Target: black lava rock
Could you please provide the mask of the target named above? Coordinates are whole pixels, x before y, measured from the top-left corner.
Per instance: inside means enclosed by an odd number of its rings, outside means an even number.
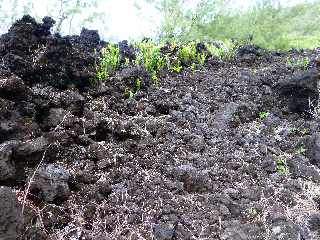
[[[284,81],[278,84],[277,89],[280,96],[286,98],[288,102],[288,107],[291,112],[300,113],[307,113],[312,114],[314,108],[318,105],[319,95],[318,87],[319,85],[319,72],[315,70],[310,70],[296,77],[291,78]]]

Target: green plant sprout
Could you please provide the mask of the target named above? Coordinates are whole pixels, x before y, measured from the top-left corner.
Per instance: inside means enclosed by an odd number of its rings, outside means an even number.
[[[194,74],[196,70],[196,63],[192,63],[191,68],[192,74]]]
[[[306,151],[305,145],[302,143],[298,146],[297,151],[299,154],[304,154]]]
[[[170,68],[172,72],[179,73],[182,71],[183,67],[181,66],[173,66]]]
[[[141,79],[136,79],[135,86],[135,92],[136,92],[140,91],[141,87]]]
[[[132,90],[128,88],[125,89],[125,94],[124,92],[125,97],[128,97],[126,98],[131,99],[135,97],[140,90],[141,88],[141,79],[137,79],[136,78],[135,83],[133,90]]]
[[[207,57],[207,54],[203,52],[202,53],[198,53],[197,56],[197,60],[199,64],[203,66]]]
[[[174,57],[170,59],[169,53],[168,55],[167,53],[165,57],[166,59],[166,65],[167,69],[171,71],[171,72],[180,73],[183,69],[182,65],[181,67],[181,62],[179,58],[175,57]]]
[[[305,135],[309,134],[310,130],[311,129],[305,128],[304,127],[301,131],[302,136],[303,135]]]
[[[119,67],[120,63],[120,50],[118,46],[114,44],[109,44],[107,47],[102,49],[101,52],[101,59],[99,65],[96,64],[96,76],[98,80],[103,81],[107,79],[111,73],[113,73]]]
[[[259,213],[257,209],[253,207],[252,207],[248,209],[247,210],[248,217],[253,218],[255,218]]]
[[[286,163],[286,160],[282,159],[278,159],[277,161],[276,159],[276,164],[277,168],[276,168],[278,173],[284,174],[288,174],[289,172],[289,170]]]
[[[153,82],[153,84],[154,82],[157,87],[159,83],[159,79],[156,74],[153,74],[151,78]]]
[[[295,127],[292,127],[288,129],[290,134],[299,134],[303,136],[309,134],[310,129],[306,128],[304,128],[300,129]]]
[[[297,58],[291,57],[287,57],[287,66],[294,68],[300,69],[303,70],[307,70],[310,63],[310,59],[307,57],[303,57],[305,58],[301,57]]]
[[[125,60],[124,66],[127,67],[129,66],[130,62],[129,58],[126,57]]]
[[[289,133],[294,134],[295,134],[299,133],[299,129],[295,127],[292,127],[288,129]]]
[[[271,114],[268,112],[260,112],[259,115],[260,120],[265,120],[267,118],[269,118],[267,117]]]

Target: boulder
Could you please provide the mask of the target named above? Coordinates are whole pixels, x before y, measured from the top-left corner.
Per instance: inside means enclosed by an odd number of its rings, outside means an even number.
[[[154,238],[157,240],[169,240],[173,239],[175,233],[175,229],[173,224],[159,223],[161,224],[156,224],[153,229],[154,233]]]
[[[316,165],[314,166],[320,167],[320,134],[318,133],[316,133],[311,136],[307,137],[306,140],[305,147],[306,145],[306,155],[310,160],[311,164]]]
[[[229,127],[237,127],[242,124],[246,122],[249,122],[256,118],[258,110],[257,109],[253,104],[238,102],[240,103],[230,102],[224,106],[215,114],[214,121],[214,126],[215,126],[219,129],[223,129]]]
[[[278,240],[293,240],[310,239],[307,234],[301,227],[296,224],[295,224],[290,221],[281,220],[273,223],[270,228],[271,232],[271,239]]]
[[[264,56],[266,56],[267,51],[255,45],[245,45],[241,46],[237,49],[236,56],[239,60],[249,63],[253,63],[258,59]]]
[[[34,114],[34,110],[33,105],[26,102],[19,102],[15,103],[15,102],[0,98],[0,143],[5,141],[12,140],[23,140],[28,139],[32,136],[39,134],[41,131],[36,123],[32,122],[32,115]]]
[[[68,184],[69,179],[70,175],[61,165],[55,164],[50,164],[39,168],[34,177],[30,186],[30,192],[39,199],[50,203],[54,202],[58,203],[67,199],[70,194],[70,190]]]
[[[15,75],[10,73],[9,72],[2,69],[0,69],[0,97],[11,100],[15,101],[28,100],[31,96],[31,91],[24,83],[22,79]]]
[[[253,223],[251,224],[247,223],[249,224],[242,224],[232,225],[226,228],[223,233],[221,237],[222,240],[265,240],[265,231],[262,226]]]
[[[311,231],[315,231],[319,233],[320,233],[320,214],[318,213],[314,213],[310,215],[308,222],[309,227]]]
[[[127,40],[124,40],[120,42],[119,41],[118,45],[120,52],[120,61],[122,64],[126,62],[126,59],[130,59],[128,60],[133,61],[136,59],[136,55],[135,50],[133,46],[129,44]]]
[[[304,113],[311,114],[314,112],[314,108],[318,105],[319,95],[318,87],[319,85],[319,72],[316,70],[310,70],[305,72],[300,75],[287,79],[279,83],[276,87],[278,94],[287,101],[288,107],[291,112],[298,113]]]
[[[0,239],[3,240],[16,240],[21,232],[23,224],[22,211],[22,207],[17,200],[15,193],[9,188],[7,187],[0,187]]]
[[[0,182],[2,182],[14,179],[16,175],[16,171],[15,164],[12,158],[13,150],[19,143],[16,141],[10,141],[0,144]]]
[[[320,181],[320,173],[316,166],[311,165],[309,161],[305,157],[301,156],[297,156],[299,157],[296,157],[287,161],[287,164],[289,168],[289,172],[295,177],[297,178],[300,177],[310,180],[315,181],[313,182],[319,183]]]
[[[57,127],[58,125],[65,126],[67,125],[68,126],[72,125],[72,119],[70,118],[71,114],[67,111],[61,108],[51,108],[49,111],[49,115],[48,117],[44,119],[42,126],[43,128],[47,129],[51,129]]]
[[[44,137],[39,137],[34,139],[23,142],[17,146],[14,150],[14,157],[15,161],[25,165],[29,165],[33,166],[37,164],[41,161],[42,158],[44,153],[48,147],[49,145],[49,141]]]

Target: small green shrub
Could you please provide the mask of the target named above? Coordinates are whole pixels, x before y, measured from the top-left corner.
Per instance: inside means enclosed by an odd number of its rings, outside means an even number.
[[[198,53],[197,56],[197,62],[201,65],[203,66],[205,63],[206,57],[207,59],[207,54],[204,52],[200,53]]]
[[[260,120],[265,120],[267,118],[269,118],[267,117],[271,114],[268,112],[260,112],[259,115]]]
[[[158,86],[159,82],[159,79],[157,75],[155,74],[152,75],[152,80],[155,85]]]
[[[288,129],[289,133],[291,134],[295,134],[299,133],[299,129],[295,127],[292,127]]]
[[[310,63],[310,59],[307,57],[301,57],[297,58],[291,57],[287,57],[287,66],[290,67],[303,70],[307,70]]]
[[[154,42],[150,41],[145,41],[147,42],[142,42],[137,44],[136,46],[138,49],[138,55],[135,63],[138,65],[144,65],[146,69],[152,76],[156,76],[159,71],[165,67],[166,63],[165,59],[161,54],[160,52],[161,46],[155,44]]]
[[[304,128],[300,129],[295,127],[292,127],[288,129],[290,134],[299,134],[303,136],[307,135],[308,133],[309,135],[310,129],[306,128]]]
[[[310,130],[311,129],[305,128],[301,129],[300,131],[302,135],[306,135],[309,134]]]
[[[181,66],[172,66],[170,69],[172,72],[179,73],[182,71],[183,67]]]
[[[280,159],[276,160],[277,169],[276,167],[278,173],[284,174],[288,174],[289,172],[289,170],[286,163],[286,160],[282,159]]]
[[[192,74],[194,74],[196,70],[196,63],[192,63],[191,68]]]
[[[183,67],[181,66],[181,62],[179,58],[175,57],[171,57],[171,59],[169,55],[166,55],[166,64],[167,62],[166,66],[168,70],[172,72],[179,73],[182,71]]]
[[[113,72],[118,69],[120,62],[120,50],[118,46],[114,44],[109,44],[107,47],[102,49],[101,52],[101,58],[99,64],[96,68],[97,68],[97,71],[96,76],[98,80],[103,81],[108,78],[109,75]]]
[[[304,144],[302,143],[298,146],[297,151],[299,154],[304,154],[306,152],[306,148]]]
[[[126,57],[125,60],[124,66],[127,67],[130,65],[130,61],[129,58]]]
[[[197,57],[196,46],[194,42],[193,42],[183,45],[179,50],[179,58],[182,64],[187,65],[188,65],[195,61]]]

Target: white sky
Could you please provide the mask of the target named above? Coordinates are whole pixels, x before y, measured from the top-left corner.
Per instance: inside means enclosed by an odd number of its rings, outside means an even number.
[[[154,31],[160,24],[160,17],[156,10],[145,4],[141,6],[143,6],[143,10],[147,18],[140,15],[138,10],[134,4],[134,0],[112,0],[105,3],[104,6],[105,9],[110,9],[110,18],[109,33],[120,39],[126,39],[139,37],[143,37],[146,35],[153,35]]]
[[[99,7],[99,11],[105,13],[104,24],[92,24],[86,27],[93,29],[98,29],[100,34],[101,35],[108,40],[109,39],[119,40],[126,39],[134,39],[144,37],[151,37],[154,35],[155,31],[160,24],[161,17],[155,9],[146,4],[142,4],[142,12],[137,9],[134,4],[135,1],[142,3],[142,0],[103,0],[101,5]],[[37,15],[42,18],[43,16],[48,14],[48,8],[55,1],[49,0],[41,0],[41,4],[39,4],[39,0],[34,0],[35,4],[32,10],[35,13],[32,15]],[[234,2],[233,7],[240,9],[246,9],[251,4],[255,2],[255,0],[233,0]],[[11,11],[13,0],[4,0],[4,6],[0,6],[2,10],[9,12]],[[291,5],[307,1],[309,0],[280,0],[281,4]],[[90,10],[82,12],[81,18],[86,15]],[[24,4],[27,0],[18,0],[19,4]],[[194,5],[200,0],[191,0]],[[79,33],[81,29],[78,28],[75,33]],[[66,25],[64,30],[68,33],[67,27]]]

